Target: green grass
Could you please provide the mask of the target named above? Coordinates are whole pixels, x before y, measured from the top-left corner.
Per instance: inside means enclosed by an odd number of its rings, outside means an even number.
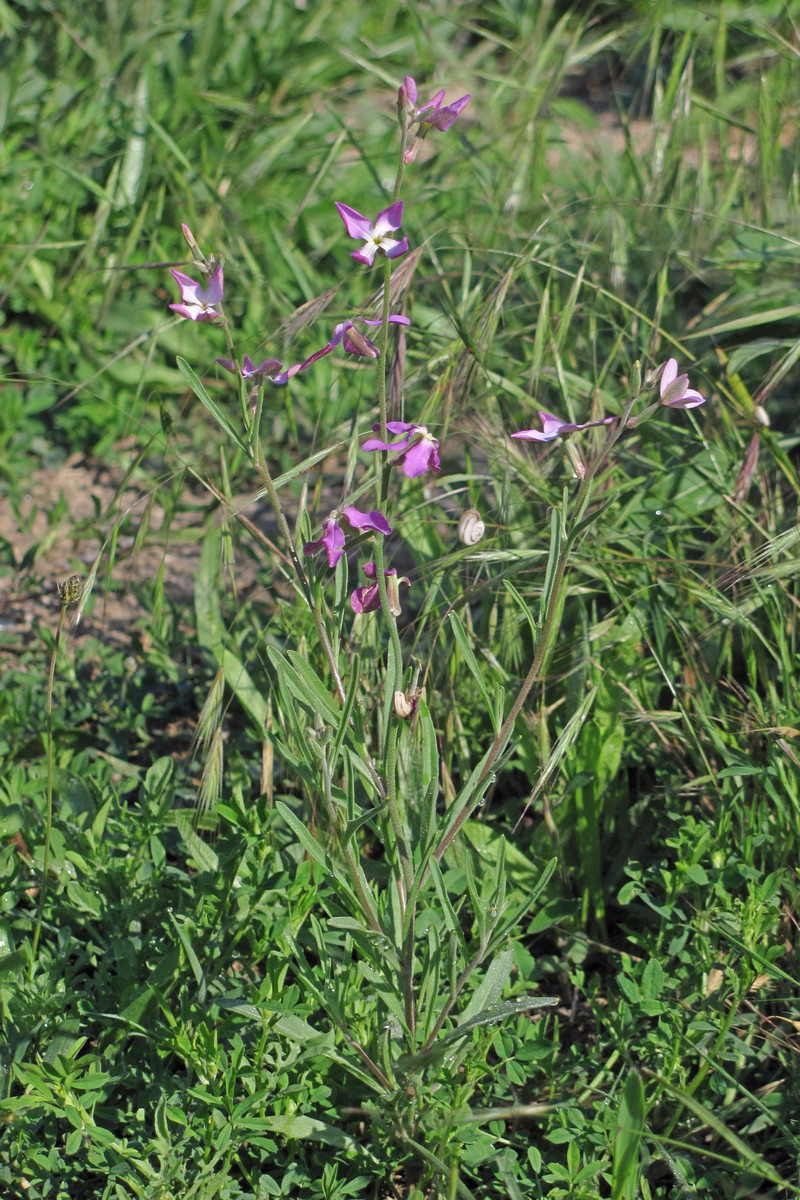
[[[411,4],[402,6],[242,4],[1,4],[0,199],[6,269],[0,287],[0,478],[14,528],[3,529],[1,576],[8,614],[34,606],[33,626],[3,632],[0,701],[0,1110],[0,1191],[12,1198],[461,1197],[779,1197],[800,1193],[797,924],[800,823],[797,358],[800,146],[794,97],[800,42],[785,4]],[[373,215],[391,202],[396,156],[395,88],[411,71],[425,101],[440,85],[473,101],[450,131],[432,134],[405,178],[403,232],[422,253],[391,306],[408,314],[403,380],[390,362],[390,417],[425,423],[442,443],[442,474],[390,481],[388,560],[407,578],[398,627],[403,688],[425,687],[418,715],[407,723],[391,716],[392,640],[379,615],[354,622],[348,599],[373,543],[330,572],[320,559],[302,560],[353,710],[339,707],[334,676],[270,508],[253,500],[263,478],[209,411],[238,423],[235,379],[214,364],[227,348],[220,328],[173,319],[171,264],[192,272],[180,222],[225,262],[225,304],[241,353],[299,363],[356,312],[376,315],[382,274],[352,262],[334,199]],[[375,466],[359,440],[376,418],[375,365],[337,351],[265,399],[261,438],[298,548]],[[708,402],[626,430],[599,476],[563,589],[552,592],[554,512],[570,530],[577,486],[561,444],[510,441],[544,409],[576,423],[624,412],[636,380],[673,355]],[[47,675],[59,615],[52,571],[89,577],[84,623],[58,654],[53,707],[54,815],[41,936],[33,952],[47,813]],[[476,809],[436,866],[420,866],[455,815],[532,662],[551,598],[557,623],[539,676]],[[81,459],[109,475],[90,515],[34,488]],[[396,755],[400,821],[373,790],[366,756],[390,779]],[[413,930],[401,927],[405,844],[420,891]],[[457,542],[457,521],[472,506],[487,526],[474,548]],[[590,461],[604,434],[589,428],[574,440]],[[205,408],[175,362],[181,356],[198,375]],[[747,480],[740,473],[755,435],[760,455]],[[352,880],[365,878],[376,925]],[[409,1022],[407,952],[416,992]]]

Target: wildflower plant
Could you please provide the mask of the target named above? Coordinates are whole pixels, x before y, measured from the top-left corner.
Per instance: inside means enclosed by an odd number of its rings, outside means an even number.
[[[184,233],[203,283],[174,270],[182,300],[170,307],[189,320],[212,322],[224,331],[229,355],[216,360],[238,380],[239,421],[211,395],[185,361],[178,364],[194,392],[250,463],[272,504],[296,594],[312,620],[319,655],[269,647],[268,656],[283,726],[269,735],[279,757],[295,775],[307,809],[280,800],[276,808],[325,884],[318,901],[327,908],[328,927],[314,921],[303,936],[297,924],[284,940],[297,984],[339,1032],[326,1049],[350,1073],[361,1094],[356,1111],[372,1122],[378,1137],[398,1140],[413,1157],[418,1180],[447,1177],[460,1155],[458,1139],[445,1134],[452,1120],[441,1108],[440,1089],[468,1104],[474,1088],[457,1086],[459,1066],[477,1053],[475,1030],[492,1029],[519,1012],[550,1008],[556,1001],[513,982],[511,939],[545,887],[557,863],[548,863],[522,903],[507,904],[503,851],[485,878],[477,879],[459,856],[459,833],[479,808],[512,753],[518,719],[557,634],[565,582],[574,550],[604,511],[607,502],[593,503],[594,484],[629,425],[640,423],[661,407],[688,408],[704,403],[672,359],[644,380],[636,363],[626,401],[617,412],[574,423],[540,409],[540,427],[508,433],[519,441],[562,442],[576,478],[552,515],[550,547],[532,656],[525,678],[508,701],[500,690],[492,700],[493,736],[476,750],[460,785],[443,807],[435,697],[420,685],[420,667],[401,642],[402,609],[419,610],[415,584],[388,562],[391,547],[401,544],[411,491],[434,482],[442,467],[439,437],[419,420],[390,420],[387,408],[388,357],[393,326],[414,327],[411,316],[391,310],[391,273],[410,245],[400,233],[405,211],[401,191],[422,137],[448,132],[470,102],[468,94],[447,105],[443,90],[419,106],[416,82],[407,76],[398,92],[399,143],[394,188],[374,222],[351,205],[335,202],[347,234],[364,245],[349,256],[381,277],[382,299],[379,317],[353,316],[337,325],[331,338],[301,362],[285,369],[279,360],[240,358],[223,303],[223,267],[220,255],[205,256],[186,227]],[[266,388],[290,383],[340,346],[375,372],[375,437],[355,431],[356,485],[301,545],[295,540],[260,434]],[[370,997],[365,1016],[346,1011],[337,992],[336,966],[343,953],[356,956]],[[359,658],[376,644],[381,685],[377,701],[365,691]],[[466,553],[486,531],[479,513],[470,508],[470,527],[461,534]],[[366,582],[350,590],[347,559],[361,557]],[[660,400],[635,415],[636,407],[660,378]],[[366,844],[382,847],[379,871],[365,852]],[[594,449],[584,458],[579,439],[591,429]],[[295,478],[308,469],[309,457],[284,477]],[[460,640],[464,631],[454,615],[448,625]],[[372,212],[380,202],[367,196],[358,203]],[[470,672],[484,688],[477,665],[467,656]]]

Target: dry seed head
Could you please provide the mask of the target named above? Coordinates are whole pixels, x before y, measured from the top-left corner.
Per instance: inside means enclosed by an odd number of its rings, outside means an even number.
[[[79,575],[72,575],[65,582],[56,584],[59,597],[64,606],[68,606],[76,603],[80,600],[83,590],[83,581]]]

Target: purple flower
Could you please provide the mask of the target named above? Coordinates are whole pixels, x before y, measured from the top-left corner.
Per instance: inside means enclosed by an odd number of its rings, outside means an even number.
[[[449,105],[441,107],[446,92],[442,88],[428,104],[417,110],[420,117],[420,132],[423,137],[430,127],[443,131],[450,129],[471,98],[470,93]]]
[[[552,414],[539,409],[539,417],[542,423],[542,431],[534,430],[524,430],[511,434],[510,437],[544,442],[553,440],[557,437],[579,431],[594,426],[603,425],[611,422],[616,418],[610,417],[582,424],[576,424],[564,422]]]
[[[444,131],[450,128],[471,99],[469,93],[451,104],[441,107],[446,92],[441,89],[426,105],[416,108],[417,94],[417,87],[413,78],[407,75],[398,92],[398,104],[402,111],[408,109],[411,122],[419,119],[421,137],[425,135],[431,127]]]
[[[303,370],[314,362],[333,351],[339,344],[343,342],[345,352],[353,355],[372,358],[380,357],[378,347],[355,327],[355,321],[359,321],[368,326],[374,327],[382,325],[380,318],[375,320],[359,317],[336,325],[333,338],[321,349],[309,357],[299,368]],[[402,315],[390,314],[387,321],[394,324],[410,325],[410,319]]]
[[[323,537],[317,540],[304,544],[304,555],[309,556],[323,548],[326,550],[329,567],[334,568],[344,553],[345,535],[339,523],[341,517],[345,517],[352,527],[358,529],[372,529],[386,536],[391,535],[392,529],[381,513],[375,509],[366,514],[353,506],[347,506],[338,513],[332,514],[323,524]]]
[[[279,360],[267,359],[255,366],[249,356],[245,355],[242,363],[241,374],[244,379],[262,376],[273,378],[275,372],[279,371],[282,365]],[[226,369],[235,373],[237,365],[231,360],[217,357],[216,362]]]
[[[221,302],[223,295],[223,268],[220,264],[209,279],[207,289],[203,289],[202,285],[175,269],[169,269],[181,289],[181,302],[168,307],[186,318],[196,321],[212,320],[220,315],[213,307]]]
[[[375,562],[368,562],[362,567],[367,578],[374,581],[368,585],[355,589],[351,595],[351,607],[355,613],[364,613],[378,610],[381,606],[379,585],[377,581],[377,570]],[[399,599],[399,584],[409,582],[406,577],[397,577],[397,573],[395,568],[384,569],[390,613],[399,617],[401,610]]]
[[[366,441],[362,447],[366,451],[376,450],[406,452],[403,459],[403,472],[408,478],[413,478],[429,470],[436,472],[440,471],[439,446],[438,440],[431,435],[425,426],[394,421],[387,423],[387,430],[394,434],[406,434],[400,441],[392,443],[373,438]],[[380,432],[380,425],[373,425],[373,431]]]
[[[660,400],[662,405],[679,408],[692,408],[703,404],[706,400],[699,392],[689,387],[687,374],[678,375],[678,367],[676,359],[670,357],[664,366],[660,382]]]
[[[380,212],[374,225],[363,215],[346,205],[335,201],[336,207],[345,225],[348,235],[357,240],[363,239],[366,245],[360,250],[351,252],[351,258],[371,266],[377,252],[381,251],[389,258],[395,258],[405,253],[408,249],[408,239],[397,240],[387,236],[391,232],[398,230],[402,222],[403,202],[399,201]]]

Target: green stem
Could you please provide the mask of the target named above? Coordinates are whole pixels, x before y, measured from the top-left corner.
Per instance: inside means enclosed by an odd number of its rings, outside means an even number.
[[[382,321],[380,333],[380,354],[378,366],[378,395],[379,417],[381,428],[381,439],[385,441],[387,437],[386,375],[386,371],[388,352],[388,323],[390,303],[390,287],[392,262],[387,256],[384,262],[384,282],[383,286]],[[381,457],[385,460],[386,452],[383,452]],[[386,498],[382,495],[382,501]]]
[[[435,859],[440,859],[474,809],[479,799],[479,789],[510,740],[517,717],[538,676],[556,629],[556,617],[560,603],[560,595],[577,530],[588,505],[593,481],[601,467],[606,463],[610,451],[623,432],[638,396],[638,392],[630,401],[617,427],[609,433],[597,457],[590,465],[580,483],[570,522],[570,532],[566,535],[556,563],[549,600],[533,661],[507,716],[493,741],[485,762],[470,794],[464,802],[462,809],[434,852]]]
[[[271,474],[262,454],[259,443],[256,447],[256,455],[254,463],[260,475],[271,503],[293,567],[301,587],[304,597],[313,616],[319,638],[330,667],[340,701],[344,704],[346,700],[346,695],[336,659],[326,631],[322,615],[314,602],[309,582],[299,557]]]
[[[62,597],[61,609],[49,669],[46,696],[46,821],[42,873],[36,921],[32,944],[31,970],[36,957],[41,931],[47,887],[52,827],[53,805],[53,785],[54,763],[52,723],[52,698],[56,663],[66,612],[70,601]]]
[[[332,781],[327,756],[327,747],[321,747],[321,761],[324,784],[323,797],[328,817],[331,827],[337,830],[341,846],[351,879],[365,917],[371,929],[382,934],[383,930],[374,908],[367,884],[350,844],[342,841],[342,817],[332,799]]]

